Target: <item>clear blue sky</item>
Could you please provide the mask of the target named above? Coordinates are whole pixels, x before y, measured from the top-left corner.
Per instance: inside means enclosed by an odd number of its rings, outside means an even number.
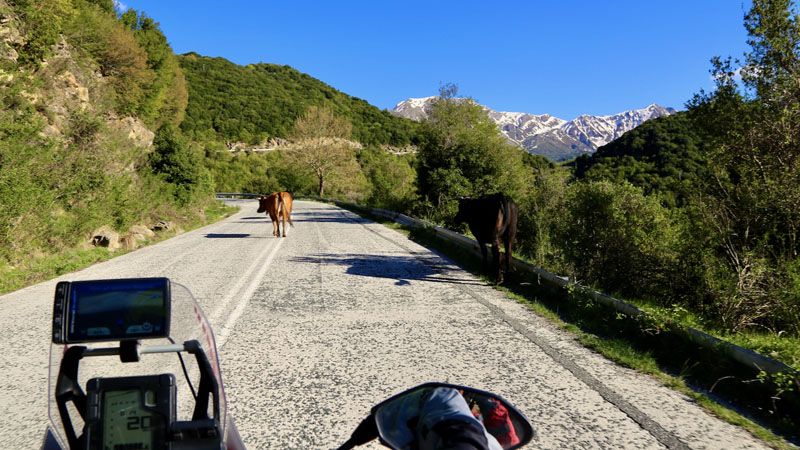
[[[582,114],[607,115],[656,103],[681,110],[696,91],[712,89],[709,59],[715,55],[740,57],[747,48],[743,19],[751,0],[525,0],[510,2],[432,0],[294,1],[120,0],[124,6],[144,12],[156,20],[176,53],[193,51],[206,56],[220,56],[242,65],[261,62],[292,66],[352,96],[359,97],[380,108],[390,108],[406,98],[436,95],[441,83],[454,82],[461,93],[495,110],[551,115],[568,120]]]

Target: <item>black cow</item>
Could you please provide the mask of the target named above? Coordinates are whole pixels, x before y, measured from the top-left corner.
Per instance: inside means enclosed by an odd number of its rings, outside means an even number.
[[[483,196],[477,199],[465,198],[459,198],[459,209],[455,219],[456,223],[467,223],[471,232],[478,241],[483,258],[484,268],[488,268],[486,244],[491,244],[494,267],[496,268],[497,285],[503,283],[503,273],[500,266],[500,259],[499,250],[501,239],[505,247],[505,254],[506,272],[509,272],[513,241],[516,234],[517,226],[518,206],[510,197],[500,193]]]

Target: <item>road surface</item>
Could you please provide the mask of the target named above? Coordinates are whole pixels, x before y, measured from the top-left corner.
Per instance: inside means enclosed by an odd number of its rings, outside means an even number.
[[[347,438],[372,405],[411,386],[428,381],[459,383],[493,391],[510,400],[533,421],[538,436],[529,448],[745,449],[766,447],[744,431],[712,417],[686,397],[645,376],[619,366],[582,347],[573,338],[442,257],[390,229],[332,205],[296,200],[293,225],[286,238],[275,238],[266,216],[256,213],[257,201],[239,201],[240,212],[225,220],[68,275],[0,297],[0,334],[6,354],[0,361],[0,407],[0,439],[3,448],[38,448],[45,428],[49,341],[53,289],[58,280],[153,276],[166,276],[191,288],[211,321],[216,332],[229,406],[248,448],[335,448]]]

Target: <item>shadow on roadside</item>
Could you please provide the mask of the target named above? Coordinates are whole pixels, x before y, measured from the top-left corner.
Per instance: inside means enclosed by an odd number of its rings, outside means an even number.
[[[424,281],[470,285],[483,285],[484,283],[474,280],[444,276],[437,270],[424,263],[421,259],[413,256],[391,256],[364,254],[321,254],[304,257],[291,258],[291,262],[314,264],[330,264],[348,266],[346,273],[359,276],[395,279],[398,286],[409,285],[411,281]]]

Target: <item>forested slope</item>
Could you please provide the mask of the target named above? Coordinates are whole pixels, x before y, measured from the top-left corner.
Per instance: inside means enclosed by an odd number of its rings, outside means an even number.
[[[314,78],[290,67],[263,63],[240,66],[220,57],[214,58],[189,53],[178,57],[188,81],[189,102],[182,128],[186,134],[199,140],[238,141],[257,144],[274,137],[283,138],[288,136],[295,120],[311,106],[323,106],[329,108],[337,115],[349,120],[353,126],[353,138],[365,145],[382,144],[402,147],[414,142],[418,124],[410,120],[394,116],[371,105],[365,101],[345,94]]]
[[[708,134],[690,119],[687,112],[681,112],[674,115],[651,120],[628,132],[618,139],[600,147],[593,155],[583,155],[575,160],[575,175],[577,179],[598,180],[604,179],[616,182],[628,182],[643,189],[646,194],[659,194],[667,206],[676,206],[683,203],[696,186],[697,180],[708,175],[706,160]]]

